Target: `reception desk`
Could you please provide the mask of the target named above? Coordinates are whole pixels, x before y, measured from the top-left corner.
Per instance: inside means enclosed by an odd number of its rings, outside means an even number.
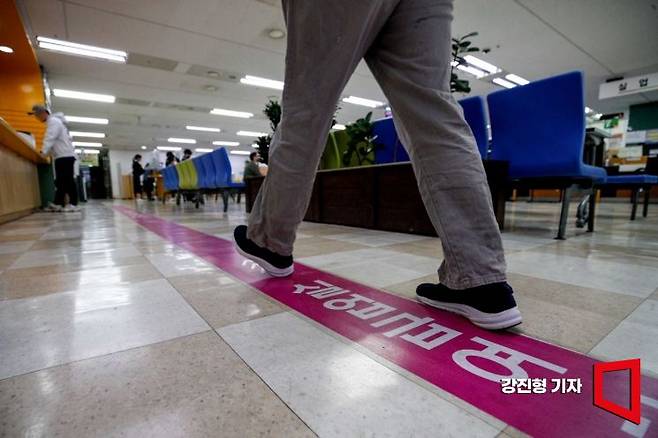
[[[39,176],[38,165],[49,163],[13,130],[4,120],[0,119],[0,224],[28,214],[41,205],[41,200],[39,184]]]
[[[398,232],[435,236],[436,233],[427,213],[420,195],[411,163],[397,163],[317,171],[311,199],[304,220],[308,221]],[[507,180],[508,172],[508,163],[503,161],[487,160],[483,162],[491,192],[493,208],[499,227],[503,229],[505,218],[505,204],[508,188]],[[251,211],[253,203],[265,177],[245,178],[246,189],[245,193],[247,213]]]

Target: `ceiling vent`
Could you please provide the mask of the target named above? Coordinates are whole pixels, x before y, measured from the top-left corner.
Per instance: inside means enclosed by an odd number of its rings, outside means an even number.
[[[174,71],[179,63],[178,61],[134,53],[130,53],[128,57],[127,64],[156,69],[167,71]]]

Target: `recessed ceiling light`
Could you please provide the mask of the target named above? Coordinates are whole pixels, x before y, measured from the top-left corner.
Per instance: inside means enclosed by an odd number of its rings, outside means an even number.
[[[147,148],[147,146],[143,145],[141,147],[142,150],[146,150]]]
[[[210,127],[192,126],[188,125],[186,127],[187,130],[198,131],[214,132],[218,132],[222,131],[218,128]]]
[[[95,132],[72,131],[71,131],[68,133],[73,137],[81,137],[100,138],[105,138],[105,133]]]
[[[213,152],[213,149],[209,148],[197,148],[196,147],[195,152],[204,153]]]
[[[494,78],[492,81],[492,82],[509,89],[516,87],[517,85],[502,78]]]
[[[157,146],[156,148],[157,150],[166,151],[179,151],[183,148],[179,147],[171,146]]]
[[[179,143],[192,144],[196,144],[196,140],[195,139],[181,138],[168,138],[168,140],[167,141],[171,143]]]
[[[461,64],[457,66],[457,69],[464,71],[473,75],[478,78],[482,78],[482,77],[486,76],[486,73],[481,70],[478,69],[471,66],[461,65]]]
[[[222,146],[239,146],[240,144],[240,142],[228,141],[213,141],[212,143],[213,145]]]
[[[121,63],[125,63],[128,55],[125,51],[123,51],[98,47],[61,40],[38,36],[37,38],[38,44],[40,48],[63,53],[107,60]]]
[[[9,54],[14,52],[14,51],[11,47],[7,46],[0,46],[0,52],[7,53]]]
[[[525,85],[531,82],[517,75],[513,74],[509,74],[505,76],[506,79],[517,84],[521,85]]]
[[[249,155],[252,153],[248,151],[230,151],[230,154],[237,155]]]
[[[498,67],[492,64],[471,55],[466,55],[464,58],[465,61],[474,66],[493,74],[502,71]]]
[[[248,131],[238,131],[236,134],[236,135],[240,136],[255,137],[259,137],[265,136],[269,135],[267,133]]]
[[[334,124],[332,128],[330,129],[337,130],[344,130],[346,128],[345,125],[341,124]]]
[[[210,114],[217,115],[242,118],[250,118],[254,116],[254,114],[247,112],[236,111],[217,108],[215,108],[210,111]]]
[[[85,92],[69,90],[59,89],[54,89],[53,94],[57,97],[71,98],[76,99],[94,101],[109,103],[115,103],[115,96],[103,94]]]
[[[77,141],[73,141],[72,144],[75,147],[81,146],[84,147],[99,147],[99,148],[103,146],[102,143],[96,142],[89,142]]]
[[[273,39],[280,39],[284,37],[286,35],[284,31],[280,29],[276,28],[272,29],[270,29],[268,33],[269,37]]]
[[[66,115],[65,118],[67,122],[74,123],[98,124],[105,125],[109,124],[109,120],[105,118],[96,118],[88,117],[72,116]]]
[[[383,102],[362,98],[354,96],[350,96],[342,99],[343,102],[374,108],[384,105]]]
[[[254,76],[247,75],[240,79],[240,82],[243,84],[261,87],[275,89],[279,90],[283,90],[284,86],[284,82],[280,81],[263,78]]]

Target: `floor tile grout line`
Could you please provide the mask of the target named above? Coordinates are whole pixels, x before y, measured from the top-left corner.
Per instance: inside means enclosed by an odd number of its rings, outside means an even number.
[[[205,333],[214,331],[211,326],[209,329],[197,332],[162,340],[148,344],[141,345],[98,355],[85,358],[78,359],[68,362],[48,366],[43,368],[12,376],[0,378],[0,383],[13,379],[22,377],[37,373],[75,364],[82,362],[93,360],[113,355],[143,348],[151,347],[157,345],[182,339],[193,336],[196,336]]]

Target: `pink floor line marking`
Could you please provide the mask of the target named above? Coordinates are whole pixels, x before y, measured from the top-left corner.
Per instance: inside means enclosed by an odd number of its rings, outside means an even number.
[[[658,436],[658,379],[642,376],[642,420],[639,427],[593,405],[593,365],[596,361],[590,357],[516,333],[485,331],[474,326],[462,318],[299,263],[295,263],[295,272],[291,277],[275,279],[265,275],[235,251],[232,242],[185,227],[150,214],[142,214],[128,207],[113,207],[149,230],[206,260],[219,268],[289,307],[439,387],[526,433],[540,437],[569,437]],[[513,375],[547,379],[547,392],[543,394],[503,394],[499,378]],[[605,398],[623,406],[628,406],[629,390],[628,374],[617,372],[605,376],[604,393]],[[552,379],[581,378],[582,393],[551,393]]]

